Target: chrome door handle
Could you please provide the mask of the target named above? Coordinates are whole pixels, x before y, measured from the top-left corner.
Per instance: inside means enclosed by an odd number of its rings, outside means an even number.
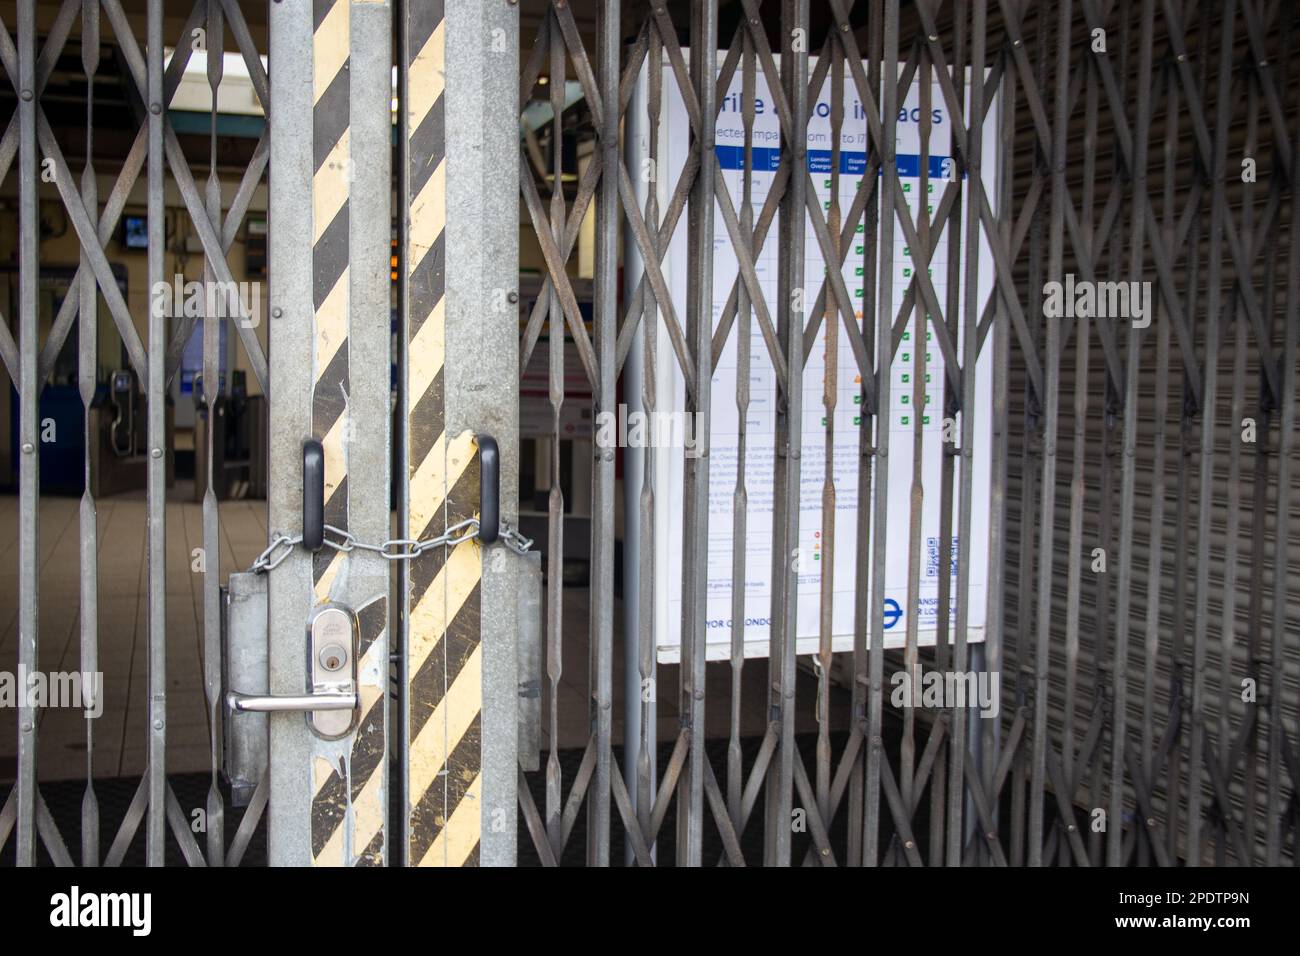
[[[353,693],[329,693],[294,695],[249,695],[230,690],[226,697],[227,706],[236,713],[249,712],[267,713],[290,712],[337,711],[355,710],[358,705],[357,695]]]
[[[355,614],[348,608],[335,602],[316,606],[310,615],[306,636],[306,676],[308,692],[288,695],[246,694],[229,688],[224,701],[232,713],[305,713],[310,730],[322,739],[335,740],[350,734],[357,724],[361,704],[358,685],[358,628]]]

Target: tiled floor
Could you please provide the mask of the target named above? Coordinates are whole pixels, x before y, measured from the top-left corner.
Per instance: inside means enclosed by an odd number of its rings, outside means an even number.
[[[100,669],[104,675],[105,713],[92,723],[95,775],[107,777],[141,775],[146,764],[145,687],[148,642],[145,546],[146,507],[143,493],[103,499],[98,506],[99,569],[98,632]],[[167,756],[169,772],[205,771],[210,767],[208,718],[201,685],[202,575],[192,572],[194,550],[202,545],[201,510],[186,485],[178,483],[167,503]],[[80,669],[79,499],[50,497],[40,500],[39,659],[42,671]],[[588,593],[571,587],[564,592],[563,672],[559,685],[559,743],[561,748],[584,747],[588,736]],[[87,724],[79,711],[45,710],[38,725],[40,780],[77,779],[86,774]],[[18,499],[0,495],[0,671],[17,672]],[[231,501],[220,504],[220,575],[246,568],[266,543],[266,514],[264,501]],[[745,735],[761,736],[765,725],[766,661],[749,661],[743,671],[742,724]],[[710,736],[726,735],[730,722],[730,672],[725,664],[708,665],[706,722]],[[657,678],[659,739],[672,740],[678,730],[678,667],[661,667]],[[0,782],[14,777],[17,739],[16,711],[0,707]],[[622,698],[621,607],[615,604],[614,743],[622,737]],[[798,691],[800,732],[814,729],[815,682],[801,673]],[[549,688],[543,680],[542,747],[549,748]],[[837,717],[848,709],[837,705],[833,710]]]
[[[146,504],[142,493],[108,498],[97,503],[99,669],[103,672],[104,712],[92,725],[95,776],[137,775],[145,768],[145,685],[147,661],[147,619],[145,541]],[[209,766],[208,721],[203,697],[201,661],[202,575],[193,572],[194,550],[202,545],[201,507],[191,501],[190,488],[177,484],[166,508],[168,751],[168,771],[204,770]],[[39,665],[43,671],[80,669],[79,499],[50,497],[41,499],[39,513]],[[41,780],[82,776],[86,773],[87,723],[78,710],[44,710],[38,726],[38,766]],[[12,495],[0,497],[0,671],[16,672],[18,625],[18,499]],[[265,502],[233,501],[221,504],[221,546],[219,559],[222,576],[247,565],[265,545]],[[0,709],[0,779],[11,779],[16,753],[16,712]]]

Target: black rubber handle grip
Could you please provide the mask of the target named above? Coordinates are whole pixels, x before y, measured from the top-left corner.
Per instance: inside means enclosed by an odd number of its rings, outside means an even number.
[[[302,542],[304,547],[313,552],[319,551],[324,544],[324,483],[325,461],[322,443],[315,439],[307,439],[303,445],[303,461],[302,470],[303,488],[302,511]]]
[[[477,538],[483,545],[490,545],[498,540],[500,531],[500,452],[496,440],[490,435],[483,434],[478,436],[480,467],[480,517]]]

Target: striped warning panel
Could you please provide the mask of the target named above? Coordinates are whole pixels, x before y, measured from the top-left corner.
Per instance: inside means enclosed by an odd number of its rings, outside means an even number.
[[[430,552],[411,564],[408,596],[407,685],[408,759],[408,859],[411,865],[436,866],[478,865],[481,819],[481,662],[479,616],[480,547],[470,540],[456,548]],[[405,415],[409,456],[409,538],[439,535],[451,524],[479,513],[477,446],[470,432],[452,438],[446,433],[443,377],[445,352],[445,258],[444,23],[441,2],[410,4],[405,25],[409,55],[405,128],[408,162],[405,191],[408,206],[407,241],[408,338]]]
[[[380,595],[358,611],[360,721],[352,742],[349,758],[349,792],[351,808],[349,863],[365,866],[383,866],[385,858],[385,833],[387,773],[385,759],[386,728],[385,693],[389,670],[386,634],[388,622],[388,599]]]
[[[346,531],[349,525],[348,426],[350,299],[349,290],[351,161],[350,108],[350,0],[313,0],[312,88],[313,94],[312,270],[314,369],[312,400],[312,435],[323,443],[325,464],[325,523]],[[360,723],[337,756],[312,758],[313,796],[310,821],[312,856],[314,865],[382,865],[384,861],[385,777],[385,717],[387,598],[381,595],[358,609]],[[316,603],[328,601],[347,555],[325,547],[313,556],[312,579]]]
[[[344,444],[347,422],[349,299],[350,90],[349,75],[349,0],[314,0],[313,77],[312,275],[315,357],[312,409],[312,435],[321,441],[325,451],[325,523],[347,530],[347,462]],[[332,583],[345,554],[323,547],[313,558],[313,582],[318,602],[328,599]]]
[[[384,708],[382,676],[388,671],[384,652],[388,613],[387,597],[381,595],[357,611],[360,706],[361,720],[345,756],[333,760],[319,755],[313,759],[311,830],[313,864],[320,866],[382,865],[384,861]]]

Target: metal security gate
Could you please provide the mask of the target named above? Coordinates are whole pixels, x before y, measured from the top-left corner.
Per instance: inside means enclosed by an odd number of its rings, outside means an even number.
[[[145,407],[144,686],[132,688],[148,769],[119,809],[95,760],[95,720],[77,726],[88,756],[71,819],[49,805],[36,754],[54,725],[26,701],[1,715],[17,742],[12,783],[0,799],[0,849],[20,864],[120,865],[141,841],[143,861],[238,866],[263,839],[271,864],[1085,865],[1276,864],[1296,858],[1300,633],[1294,498],[1300,248],[1295,243],[1296,17],[1280,0],[1057,0],[694,0],[579,4],[538,0],[198,0],[181,11],[158,0],[19,0],[4,7],[0,54],[15,104],[0,143],[0,178],[15,196],[17,301],[0,327],[0,359],[18,397],[15,667],[39,672],[56,640],[42,629],[41,392],[74,328],[82,415],[95,407],[105,308]],[[210,421],[224,401],[223,326],[268,405],[269,476],[256,562],[229,564],[209,429],[197,568],[168,553],[169,391],[194,329],[201,328],[201,400]],[[254,207],[266,209],[268,294],[257,316],[246,298],[169,313],[171,222],[193,237],[204,289],[238,289],[230,254]],[[77,668],[99,671],[109,563],[87,423],[75,595]],[[519,385],[542,366],[544,528],[539,567],[521,531]],[[233,189],[218,176],[225,53],[238,54],[262,120]],[[169,717],[183,694],[201,695],[208,756],[199,800],[180,799],[169,771]],[[55,203],[76,239],[76,271],[47,331],[40,326],[43,208]],[[121,162],[97,169],[99,77],[117,67],[136,113]],[[599,423],[626,419],[627,408],[695,416],[690,447],[601,440]],[[148,297],[125,298],[106,254],[133,202],[143,202]],[[175,583],[193,574],[201,611],[198,685],[174,680]],[[997,707],[895,700],[895,686],[931,674],[988,681]],[[85,139],[61,141],[50,121],[75,37]],[[210,96],[206,126],[182,128],[175,101],[197,52]],[[1073,290],[1137,283],[1121,315],[1082,307]],[[767,581],[761,648],[748,645],[745,594],[755,574]],[[572,466],[561,456],[577,391],[592,397]],[[539,292],[520,298],[521,234],[535,249]],[[565,586],[572,539],[588,545],[586,585]],[[741,422],[734,452],[710,431],[724,405]],[[848,554],[860,570],[846,595],[826,569]],[[730,618],[709,618],[718,576],[729,581]],[[972,581],[988,593],[980,621],[972,620]],[[828,148],[809,148],[809,128],[825,121]],[[931,587],[933,636],[919,621]],[[848,436],[848,477],[833,449]],[[843,131],[865,130],[849,158]],[[578,292],[590,267],[590,313]]]
[[[266,138],[259,145],[236,194],[223,204],[214,171],[204,189],[191,172],[166,114],[193,47],[188,38],[206,33],[216,54],[207,76],[216,89],[226,28],[242,51],[261,104],[268,105],[266,74],[237,4],[196,4],[174,42],[177,52],[164,69],[163,6],[150,2],[145,17],[132,20],[117,1],[99,2],[16,3],[16,19],[0,30],[0,52],[17,104],[4,135],[0,164],[16,180],[19,290],[13,334],[0,329],[0,354],[18,396],[20,497],[18,647],[18,668],[31,674],[41,667],[38,589],[41,539],[38,530],[40,444],[44,440],[38,398],[60,351],[76,325],[80,394],[87,423],[96,390],[98,296],[107,306],[146,401],[147,535],[147,669],[143,699],[148,769],[120,820],[101,815],[95,777],[93,720],[85,720],[87,772],[77,831],[61,833],[36,783],[40,712],[21,701],[17,711],[17,774],[0,815],[0,845],[15,839],[18,864],[35,863],[39,847],[55,864],[117,865],[143,827],[147,862],[161,865],[169,829],[186,863],[201,864],[206,857],[167,781],[168,681],[166,630],[167,576],[164,505],[167,462],[165,393],[196,320],[192,317],[172,336],[157,291],[133,311],[124,299],[105,255],[138,180],[144,184],[147,209],[147,280],[150,291],[164,286],[164,176],[167,169],[203,248],[205,281],[235,285],[225,258],[267,164]],[[239,864],[266,798],[263,786],[243,827],[228,836],[217,783],[221,748],[221,668],[217,570],[204,574],[203,685],[211,737],[211,785],[205,807],[207,861]],[[140,109],[140,122],[108,195],[99,196],[92,149],[97,76],[108,67],[103,51],[111,30],[115,53]],[[45,341],[38,341],[39,198],[53,191],[81,247],[78,269]],[[113,543],[100,541],[96,499],[88,479],[80,507],[79,667],[91,673],[100,669],[97,605],[113,596],[100,586],[100,573]],[[78,157],[53,135],[42,96],[74,27],[78,32],[86,95],[86,142]],[[269,376],[265,352],[251,321],[234,321],[255,378],[265,390]],[[206,381],[216,383],[218,317],[204,318],[203,358]],[[203,509],[203,548],[214,556],[219,553],[216,502],[210,495]],[[84,469],[90,477],[91,447],[88,426]],[[220,396],[220,387],[208,386],[208,409]]]
[[[520,187],[544,262],[544,280],[522,334],[521,370],[544,349],[554,447],[566,431],[566,350],[577,351],[597,420],[630,401],[653,412],[681,381],[684,409],[708,424],[723,402],[750,420],[750,370],[764,364],[776,381],[772,414],[742,429],[734,485],[710,489],[713,437],[705,430],[702,455],[650,448],[623,463],[624,602],[638,609],[617,622],[614,592],[615,454],[597,445],[592,473],[590,625],[577,662],[566,648],[565,588],[557,564],[570,521],[558,456],[551,458],[545,660],[549,738],[544,769],[520,782],[520,802],[538,860],[740,865],[1277,863],[1295,856],[1297,614],[1293,509],[1297,303],[1292,146],[1297,110],[1291,5],[1266,2],[781,2],[550,4],[527,20],[537,37],[523,67],[521,98],[562,118],[525,134]],[[848,490],[863,503],[849,537],[821,538],[819,558],[849,548],[866,568],[852,595],[852,649],[833,647],[833,588],[822,588],[813,652],[800,651],[801,512],[831,516]],[[920,529],[924,502],[941,501],[938,564],[937,641],[922,650],[912,614],[899,650],[885,651],[887,542],[904,536],[910,608],[925,566]],[[771,493],[770,638],[765,661],[747,661],[743,601],[758,486]],[[1000,716],[951,705],[921,711],[892,703],[893,678],[932,672],[1000,677]],[[1151,290],[1146,316],[1063,314],[1047,303],[1068,282],[1146,282]],[[858,464],[845,484],[809,447],[831,448],[843,368],[835,352],[852,354]],[[952,425],[936,475],[911,458],[909,502],[890,508],[889,454],[921,449],[927,404]],[[680,577],[680,664],[656,663],[665,605],[653,599],[662,576]],[[583,217],[595,205],[592,321],[584,323],[571,279]],[[564,680],[588,667],[586,748],[562,747]],[[708,590],[721,567],[735,602],[723,662],[710,664]],[[864,166],[844,193],[840,130],[853,119],[867,126]],[[988,600],[983,641],[974,643],[965,595],[975,568],[987,564]],[[674,96],[688,120],[687,149],[673,176],[663,129]],[[808,130],[813,115],[830,116],[829,166],[815,177]],[[991,448],[979,449],[976,426],[980,376],[991,377]],[[681,504],[664,500],[657,459],[683,457]],[[863,277],[853,290],[833,264],[805,288],[807,248]],[[919,159],[904,184],[899,127],[919,123]],[[656,569],[664,526],[680,526],[681,565]],[[767,437],[775,449],[770,475],[746,474],[746,455]],[[764,113],[778,116],[779,160],[754,131]],[[971,546],[972,517],[990,515],[988,551]],[[719,552],[709,533],[714,521],[732,526],[737,545]],[[739,354],[735,387],[716,387],[729,347]],[[973,462],[991,456],[988,490],[976,499]],[[910,339],[917,353],[901,383],[889,373]],[[912,426],[896,432],[888,416],[911,400]],[[591,150],[566,154],[565,140],[586,130]],[[926,396],[926,354],[944,371]],[[719,290],[719,248],[736,260]],[[915,210],[905,194],[916,186],[934,199]],[[923,267],[945,251],[946,275]],[[743,138],[720,143],[722,119]],[[670,262],[675,236],[688,251]]]
[[[18,104],[4,134],[0,163],[16,179],[19,289],[14,330],[0,327],[0,355],[19,396],[18,673],[51,666],[39,624],[41,391],[74,327],[86,424],[79,529],[80,672],[98,674],[102,633],[97,605],[122,598],[92,476],[97,467],[92,429],[103,296],[120,337],[147,415],[146,691],[124,707],[146,706],[147,766],[125,807],[96,757],[92,698],[81,731],[61,734],[88,751],[84,784],[66,815],[68,783],[38,782],[37,743],[51,725],[28,695],[17,706],[15,780],[0,802],[0,845],[19,863],[239,865],[251,856],[279,865],[453,865],[512,862],[515,848],[516,726],[514,581],[520,541],[509,526],[515,458],[514,330],[483,321],[507,312],[515,277],[517,224],[495,197],[518,192],[513,166],[484,165],[481,155],[513,149],[517,14],[507,3],[393,4],[379,0],[195,1],[184,15],[156,0],[128,13],[118,0],[72,0],[41,6],[22,0],[0,34],[0,53]],[[224,345],[230,331],[240,339],[239,363],[268,401],[269,482],[257,546],[233,568],[218,500],[218,419],[232,391]],[[192,383],[208,421],[199,469],[201,545],[179,563],[167,533],[187,517],[168,502],[172,458],[169,392],[194,328],[201,328],[201,370]],[[57,200],[80,246],[80,266],[43,342],[38,324],[42,211]],[[178,687],[202,697],[209,770],[198,804],[169,771],[168,721],[185,702]],[[114,65],[140,118],[129,153],[109,171],[95,169],[97,124],[97,93]],[[148,297],[126,301],[105,254],[136,196],[144,196]],[[69,41],[79,46],[85,140],[71,148],[53,133],[42,94],[52,74],[66,84]],[[200,589],[201,684],[192,687],[167,628],[181,602],[179,591]],[[267,295],[233,280],[231,244],[246,241],[250,208],[264,227]],[[254,137],[232,189],[229,136]],[[252,102],[233,102],[222,75],[237,68]],[[180,275],[188,251],[201,256],[201,277]],[[101,200],[98,172],[118,175]],[[198,307],[171,308],[198,287]],[[207,180],[188,165],[197,151]],[[53,812],[42,794],[63,794]]]

